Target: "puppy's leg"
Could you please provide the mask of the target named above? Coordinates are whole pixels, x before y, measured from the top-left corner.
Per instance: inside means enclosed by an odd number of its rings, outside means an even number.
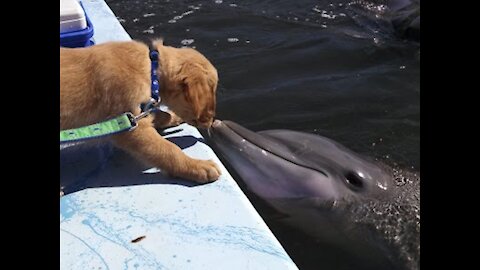
[[[155,112],[154,114],[154,118],[153,123],[155,128],[160,129],[176,126],[184,122],[181,118],[171,111],[169,110],[168,112],[160,111]]]
[[[212,160],[199,160],[188,157],[178,146],[160,136],[153,126],[151,117],[139,120],[137,129],[132,131],[123,133],[113,136],[113,139],[116,146],[132,154],[139,159],[151,165],[159,168],[174,176],[185,178],[201,183],[210,182],[218,179],[221,172],[218,166]]]

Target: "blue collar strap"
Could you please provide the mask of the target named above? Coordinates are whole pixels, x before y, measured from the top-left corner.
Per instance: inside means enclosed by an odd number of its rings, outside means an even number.
[[[160,87],[157,72],[158,67],[159,63],[159,51],[150,49],[150,53],[149,54],[151,62],[151,95],[155,102],[159,102],[159,97],[160,99],[159,93]]]
[[[137,121],[149,115],[152,111],[159,110],[160,101],[159,90],[160,88],[157,71],[159,64],[159,53],[156,49],[151,49],[149,54],[151,61],[151,94],[152,100],[145,104],[141,104],[141,108],[142,112],[138,115],[134,117],[132,113],[125,113],[112,119],[95,124],[74,129],[60,131],[60,143],[70,142],[84,140],[93,139],[118,133],[133,130],[137,125]]]

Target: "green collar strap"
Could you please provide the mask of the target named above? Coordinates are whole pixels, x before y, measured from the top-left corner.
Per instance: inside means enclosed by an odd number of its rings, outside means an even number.
[[[128,112],[114,118],[105,121],[90,125],[78,128],[60,131],[60,143],[64,143],[84,140],[93,139],[132,130],[137,126],[137,118],[133,116],[133,114]]]

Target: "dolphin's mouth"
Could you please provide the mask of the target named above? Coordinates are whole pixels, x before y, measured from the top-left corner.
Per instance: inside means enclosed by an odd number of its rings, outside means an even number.
[[[278,155],[276,149],[282,149],[282,144],[266,140],[256,133],[249,130],[234,122],[226,120],[220,120],[216,119],[213,123],[210,130],[209,135],[212,139],[217,135],[228,138],[230,142],[231,141],[237,139],[240,137],[243,141],[247,141],[268,152],[275,155]],[[233,135],[235,135],[235,139]]]
[[[239,125],[233,122],[226,120],[221,121],[223,120],[216,119],[213,123],[212,126],[213,129],[218,129],[222,127],[222,125],[226,126],[229,129],[242,136],[242,138],[245,132],[241,132],[242,127]],[[247,132],[252,132],[250,131],[249,131],[244,128]]]
[[[222,121],[217,119],[215,119],[211,127],[214,128],[218,128],[222,123]]]
[[[225,133],[226,131],[226,129],[228,129],[236,133],[232,128],[227,125],[226,125],[225,121],[219,120],[220,119],[215,119],[210,127],[210,128],[207,129],[207,133],[209,138],[213,138],[215,135],[215,134],[219,135],[217,134]]]
[[[363,161],[357,162],[355,166],[347,166],[347,163],[358,158],[339,146],[335,146],[331,151],[338,151],[345,155],[349,155],[350,159],[342,160],[343,163],[339,163],[334,160],[328,154],[335,154],[327,152],[315,155],[313,158],[307,158],[310,151],[308,147],[302,151],[297,151],[298,145],[290,145],[270,132],[254,132],[234,122],[226,120],[223,121],[218,119],[213,122],[209,135],[213,143],[221,148],[223,147],[236,149],[242,152],[247,145],[252,145],[260,150],[262,155],[269,155],[277,157],[298,166],[315,171],[323,175],[324,177],[336,179],[341,182],[354,192],[366,192],[369,190],[377,190],[377,188],[372,189],[372,184],[368,184],[375,179],[383,179],[384,174],[377,171],[377,166]],[[375,185],[381,188],[382,193],[388,188],[384,183],[381,187],[380,183]],[[361,168],[367,168],[368,170],[364,170]]]
[[[284,144],[275,140],[274,138],[265,139],[265,135],[260,135],[247,129],[240,125],[234,122],[226,120],[218,120],[218,119],[213,122],[211,129],[212,129],[209,133],[210,138],[215,138],[215,135],[225,138],[232,143],[234,142],[227,138],[233,134],[243,139],[241,140],[244,142],[248,142],[254,145],[260,149],[265,153],[278,157],[296,165],[310,169],[322,174],[326,177],[329,177],[329,173],[326,171],[307,163],[303,162],[294,155],[286,154],[290,152]]]
[[[234,122],[227,120],[220,120],[216,119],[212,125],[212,133],[214,134],[218,132],[222,133],[226,133],[227,130],[239,136],[245,140],[265,150],[266,151],[276,155],[278,155],[276,149],[282,149],[283,145],[275,142],[265,140],[262,136]]]

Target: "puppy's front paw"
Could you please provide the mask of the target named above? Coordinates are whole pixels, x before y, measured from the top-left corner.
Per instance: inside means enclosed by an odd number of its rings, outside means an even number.
[[[197,182],[202,183],[212,182],[218,179],[221,173],[221,171],[217,164],[211,160],[192,160],[191,169],[192,176],[191,179]]]

